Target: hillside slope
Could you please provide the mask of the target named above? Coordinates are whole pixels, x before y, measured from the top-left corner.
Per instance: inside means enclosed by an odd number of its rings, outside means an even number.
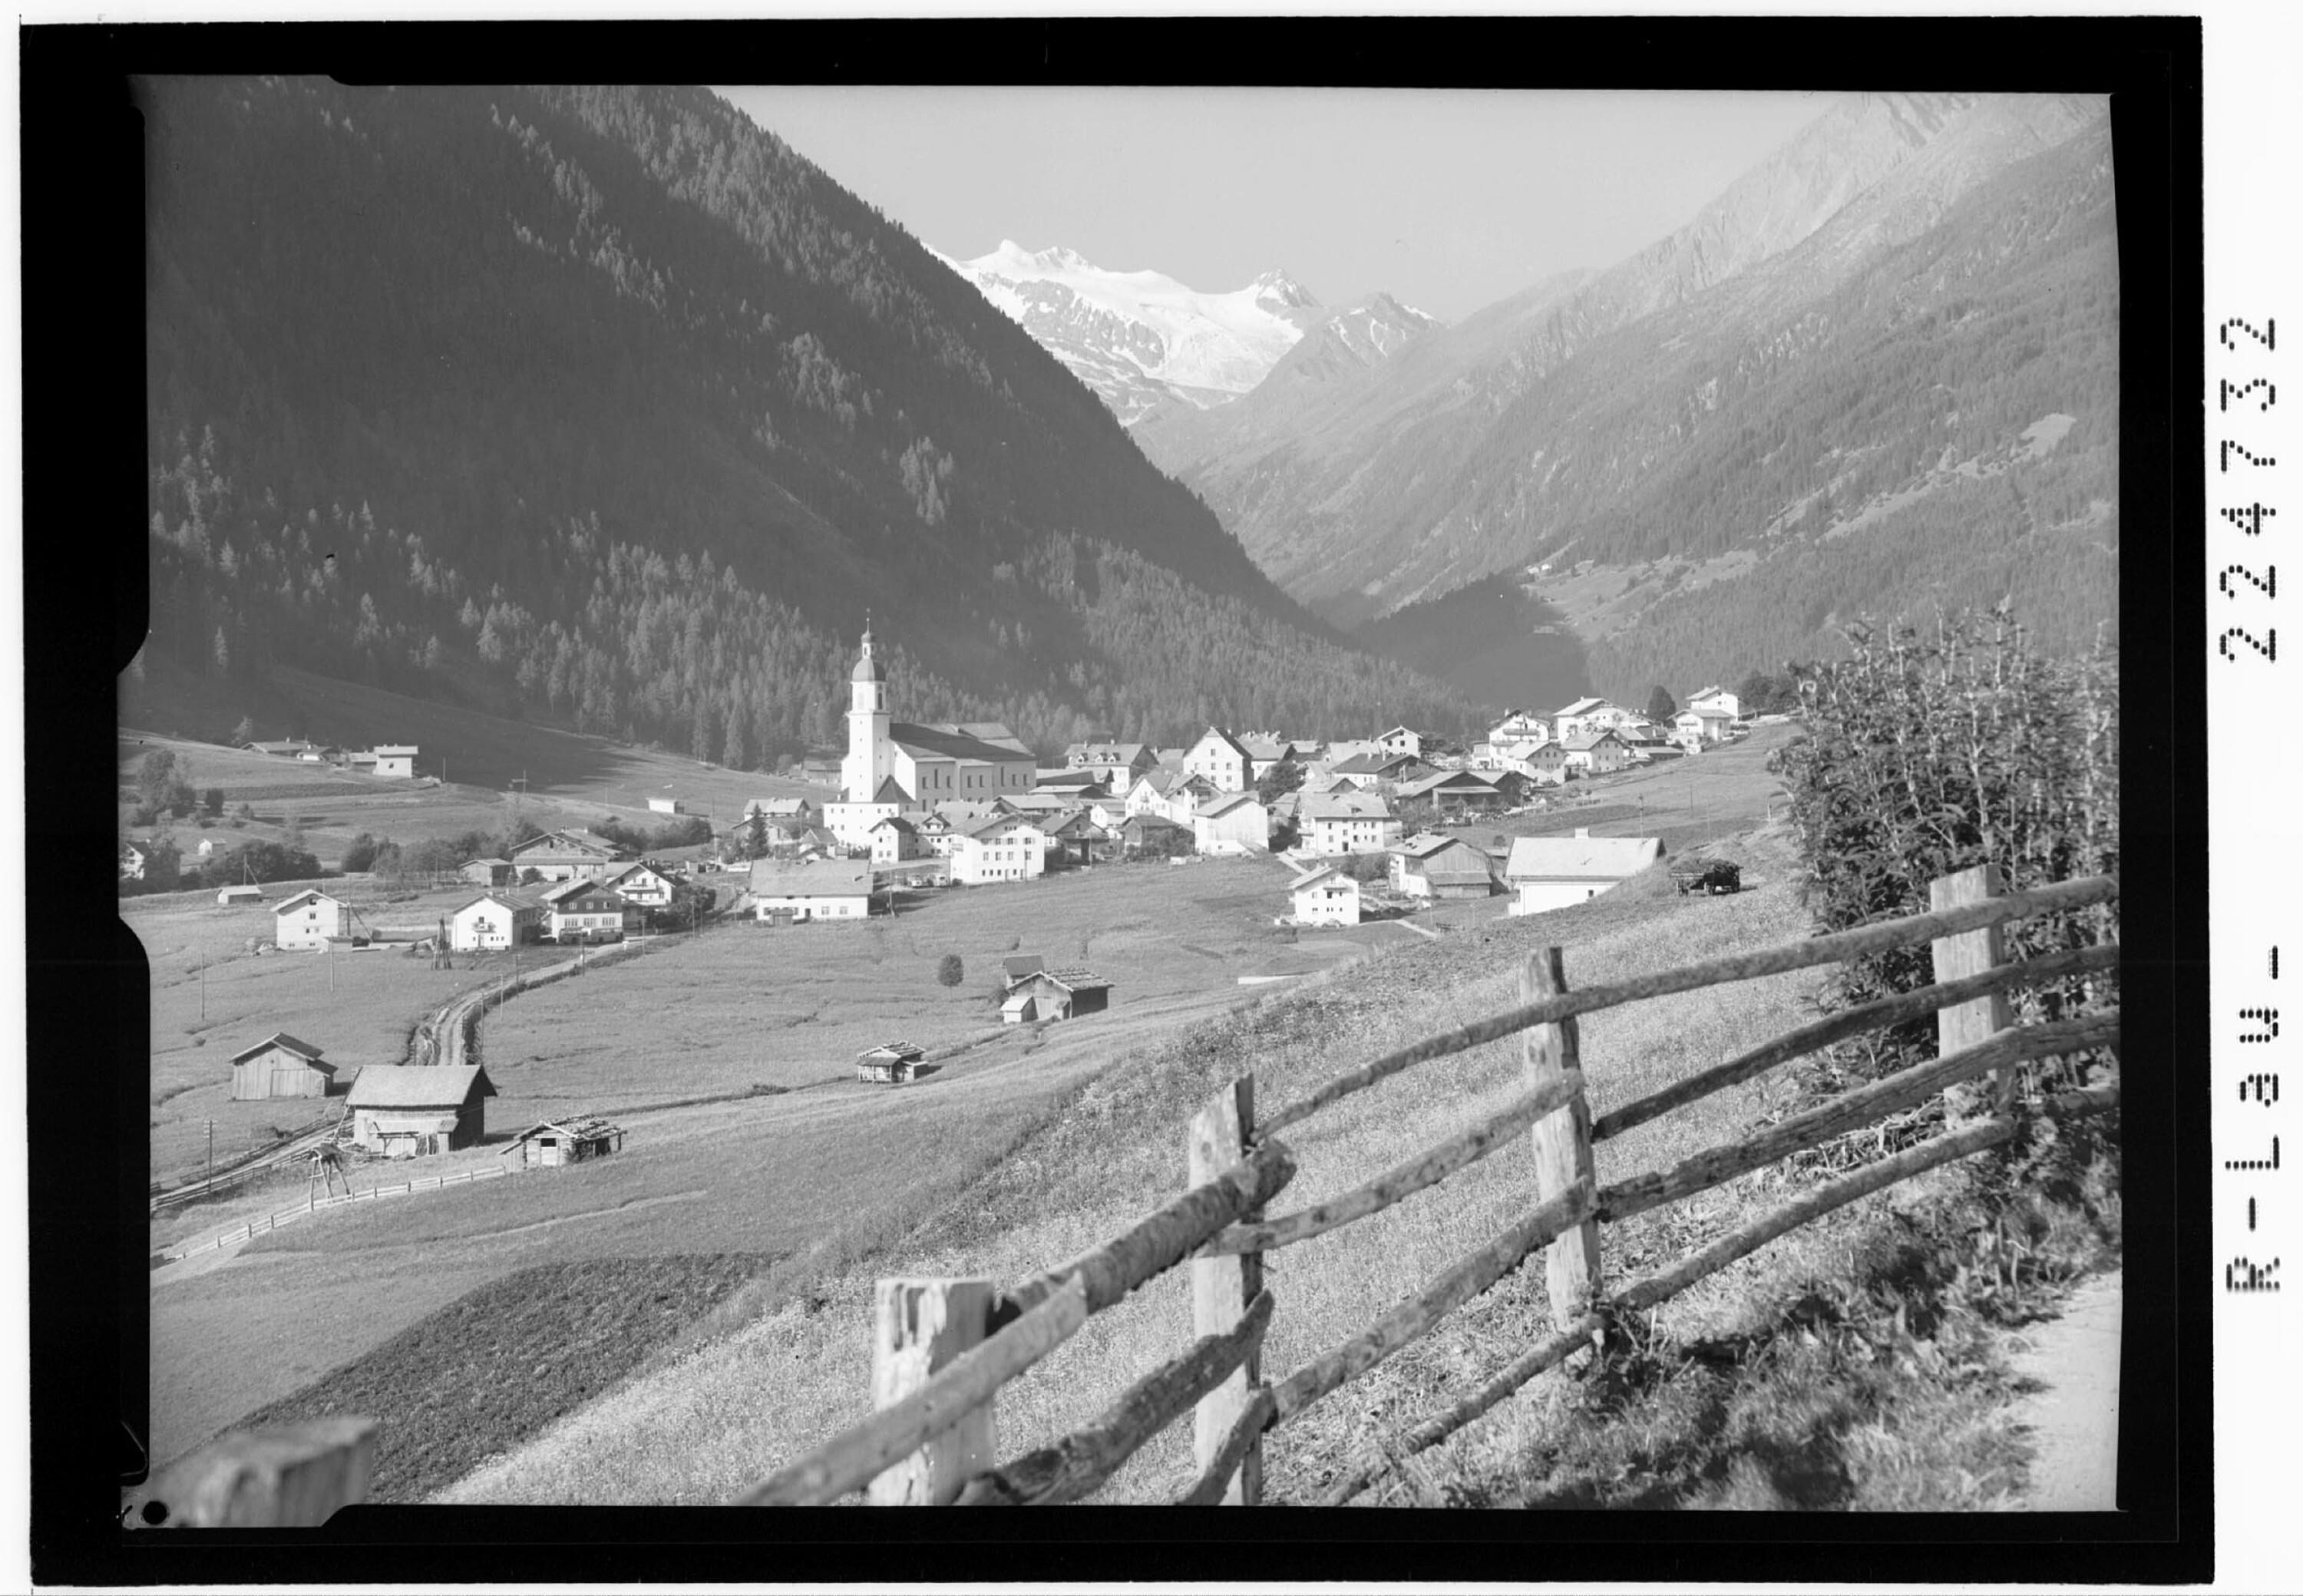
[[[213,79],[141,83],[150,144],[148,372],[155,648],[221,678],[279,662],[678,745],[739,765],[837,733],[843,671],[867,607],[895,646],[898,693],[917,716],[1003,715],[1028,739],[1060,745],[1090,719],[1132,736],[1184,737],[1198,721],[1451,718],[1445,691],[1346,648],[1272,586],[1204,506],[1147,464],[1095,396],[921,245],[728,106],[699,89],[357,89],[323,80]]]
[[[1549,283],[1357,376],[1315,408],[1274,401],[1261,426],[1261,392],[1220,412],[1136,429],[1150,452],[1203,494],[1275,578],[1333,619],[1351,623],[1549,562],[1564,580],[1536,584],[1592,647],[1593,688],[1618,696],[1683,676],[1734,675],[1827,645],[1826,626],[1855,598],[1894,612],[2002,582],[1988,596],[2030,587],[2045,623],[2079,635],[2108,613],[2105,572],[2043,590],[2042,572],[2116,545],[2117,273],[2108,125],[2101,101],[2070,97],[1868,96],[1845,100],[1672,237],[1592,278]],[[1764,582],[1729,591],[1780,547],[1790,528],[1810,558],[1769,571],[1801,589],[1789,605],[1762,603]],[[1410,650],[1428,668],[1448,669],[1428,647]]]

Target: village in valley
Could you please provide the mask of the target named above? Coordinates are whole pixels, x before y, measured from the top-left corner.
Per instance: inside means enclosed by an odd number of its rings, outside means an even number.
[[[945,890],[1038,883],[1053,875],[1116,865],[1258,861],[1274,925],[1292,933],[1384,924],[1468,899],[1516,916],[1585,901],[1659,861],[1663,839],[1563,823],[1623,776],[1738,745],[1751,732],[1734,692],[1708,686],[1666,722],[1587,696],[1548,714],[1514,710],[1466,748],[1397,724],[1371,737],[1321,739],[1211,727],[1187,747],[1084,738],[1048,768],[1000,722],[922,724],[895,720],[890,680],[866,628],[851,675],[847,754],[802,764],[802,776],[838,786],[749,800],[715,832],[679,797],[650,796],[649,813],[679,822],[684,846],[646,852],[582,827],[540,830],[434,882],[431,920],[401,904],[376,905],[359,873],[278,889],[227,881],[213,902],[264,916],[244,951],[416,957],[451,970],[457,959],[526,955],[536,972],[657,935],[738,922],[797,934],[925,908]],[[251,1035],[228,1057],[233,1102],[342,1095],[333,1138],[283,1137],[332,1167],[337,1148],[392,1159],[456,1152],[488,1140],[485,1103],[496,1088],[435,1024],[418,1033],[406,1062],[445,1067],[420,1078],[371,1065],[340,1079],[323,1046],[283,1030]],[[1096,970],[1025,953],[1004,959],[998,1018],[1008,1025],[1065,1019],[1107,1009],[1116,983]],[[412,782],[420,746],[386,743],[361,752],[299,739],[249,740],[247,753],[390,781]],[[935,1070],[915,1043],[890,1039],[856,1053],[856,1078],[894,1085]],[[572,1144],[567,1124],[549,1119],[514,1128],[518,1144]],[[131,837],[122,848],[122,883],[134,882],[155,844]],[[1137,873],[1097,873],[1116,916]],[[562,1118],[607,1126],[583,1110]]]

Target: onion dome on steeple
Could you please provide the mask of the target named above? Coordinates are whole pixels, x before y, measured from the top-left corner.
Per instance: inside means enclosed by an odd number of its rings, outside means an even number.
[[[862,650],[861,654],[851,673],[851,682],[885,683],[886,679],[884,671],[873,657],[867,614],[865,629],[862,635]]]

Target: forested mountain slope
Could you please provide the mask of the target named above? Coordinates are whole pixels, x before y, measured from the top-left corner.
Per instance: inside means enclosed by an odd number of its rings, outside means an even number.
[[[837,734],[853,639],[867,608],[896,651],[896,690],[908,716],[1006,717],[1026,739],[1059,746],[1089,721],[1130,737],[1181,738],[1208,720],[1342,731],[1377,718],[1453,721],[1459,707],[1443,688],[1341,645],[1273,587],[1204,506],[1148,464],[1093,394],[917,242],[715,97],[696,89],[359,89],[314,80],[154,80],[139,86],[150,138],[148,334],[154,647],[187,668],[252,675],[276,659],[427,695],[463,697],[749,764]]]

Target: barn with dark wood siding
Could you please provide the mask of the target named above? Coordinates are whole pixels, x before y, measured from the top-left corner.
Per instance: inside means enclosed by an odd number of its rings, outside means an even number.
[[[336,1068],[322,1060],[322,1050],[285,1033],[279,1033],[232,1057],[232,1099],[237,1102],[284,1097],[322,1097],[327,1095]]]

